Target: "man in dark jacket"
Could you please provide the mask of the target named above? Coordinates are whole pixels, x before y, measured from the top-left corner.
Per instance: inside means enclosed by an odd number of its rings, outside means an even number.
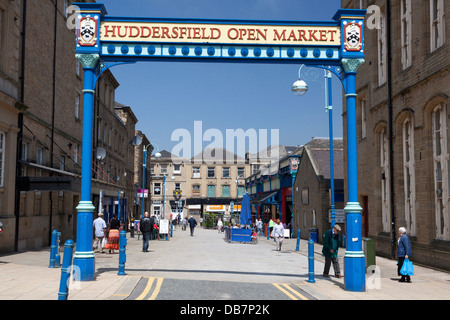
[[[154,219],[150,217],[148,212],[145,212],[144,216],[145,217],[140,220],[140,230],[143,236],[143,252],[148,252],[148,249],[150,236],[153,231]]]
[[[325,258],[325,263],[323,275],[324,277],[328,277],[331,262],[333,263],[333,267],[335,272],[335,276],[338,278],[343,277],[340,273],[340,268],[337,256],[338,254],[339,244],[341,240],[339,233],[341,231],[341,227],[337,223],[334,227],[326,232],[324,237],[322,253],[324,254]]]
[[[193,236],[194,230],[194,229],[197,224],[196,220],[191,216],[190,217],[188,221],[190,228],[190,235]]]

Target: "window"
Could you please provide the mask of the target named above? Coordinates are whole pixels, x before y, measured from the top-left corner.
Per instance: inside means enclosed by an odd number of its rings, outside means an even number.
[[[36,151],[36,164],[42,165],[43,163],[43,149],[41,148],[37,148]],[[36,175],[37,177],[41,177],[42,176],[42,172],[40,168],[39,170],[37,167],[36,171]]]
[[[215,168],[213,167],[208,167],[208,178],[214,178],[215,176]]]
[[[80,115],[80,94],[76,93],[75,98],[75,115],[76,119],[79,119]]]
[[[194,185],[193,184],[192,189],[193,194],[198,195],[200,192],[200,185]]]
[[[21,160],[27,161],[28,157],[28,143],[23,142],[22,145],[22,149]],[[23,165],[21,167],[21,176],[23,177],[27,176],[27,166]]]
[[[378,38],[378,85],[382,85],[386,82],[387,66],[387,48],[386,25],[386,16],[383,12],[380,17],[380,28],[377,32]]]
[[[174,164],[174,174],[180,174],[180,170],[181,166],[178,164]]]
[[[406,227],[408,231],[411,235],[416,235],[416,215],[415,200],[416,196],[415,189],[415,182],[414,159],[414,128],[413,123],[411,118],[409,118],[404,121],[403,126],[403,161],[404,179],[405,215]]]
[[[3,56],[4,47],[3,43],[4,39],[3,32],[4,32],[4,28],[3,24],[5,19],[4,18],[4,9],[3,11],[1,7],[0,10],[0,55]],[[0,60],[0,67],[2,67],[2,64]]]
[[[252,167],[252,175],[257,173],[260,169],[260,165],[258,164],[253,164]]]
[[[361,138],[363,139],[367,137],[367,102],[365,99],[361,99],[363,100],[360,100],[361,110]]]
[[[207,197],[215,197],[215,185],[208,185],[207,188]]]
[[[76,61],[76,75],[79,76],[80,76],[81,64],[79,60],[77,58]]]
[[[381,200],[382,228],[384,232],[390,232],[390,207],[391,209],[390,200],[390,176],[389,153],[389,141],[387,133],[385,128],[383,128],[379,135],[380,145],[380,156],[381,178]]]
[[[228,185],[223,185],[222,188],[222,197],[225,198],[230,198],[230,186]]]
[[[63,156],[61,156],[60,159],[59,169],[64,171],[65,169],[65,157]]]
[[[43,152],[42,148],[37,148],[36,151],[36,163],[40,165],[44,164],[43,163]]]
[[[161,212],[161,208],[160,205],[154,205],[153,208],[153,212],[155,216],[160,216]]]
[[[166,164],[162,165],[164,164],[161,164],[161,173],[167,173],[167,165]]]
[[[239,186],[238,189],[238,197],[240,198],[244,196],[246,191],[245,187],[243,186]]]
[[[433,144],[434,172],[435,192],[434,191],[435,199],[436,236],[436,238],[443,240],[450,240],[449,227],[449,185],[450,181],[449,176],[450,172],[449,167],[448,136],[447,111],[447,106],[444,104],[440,104],[432,111]]]
[[[241,167],[240,166],[237,170],[238,174],[238,177],[241,178],[245,178],[245,168]]]
[[[78,164],[78,145],[73,145],[74,151],[74,160],[75,164]]]
[[[175,183],[175,190],[179,190],[177,191],[181,190],[181,184],[179,183]]]
[[[412,29],[411,6],[411,0],[401,0],[401,32],[402,54],[402,65],[403,69],[407,68],[411,65],[412,59],[411,54],[412,34]]]
[[[193,178],[200,178],[200,167],[193,167]]]
[[[230,168],[228,167],[224,167],[223,170],[222,178],[230,178]]]
[[[4,185],[4,181],[5,163],[5,156],[6,136],[4,132],[0,132],[0,187],[3,187]]]
[[[431,51],[435,50],[443,45],[445,40],[445,33],[444,35],[445,30],[444,17],[445,16],[444,11],[444,0],[430,0],[430,17]]]
[[[154,195],[161,195],[161,183],[155,183],[154,186]]]
[[[307,188],[303,188],[301,192],[301,200],[302,204],[306,204],[305,205],[309,204],[309,188],[305,187]]]

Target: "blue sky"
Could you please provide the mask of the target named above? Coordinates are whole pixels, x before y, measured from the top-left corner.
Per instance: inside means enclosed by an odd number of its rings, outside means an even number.
[[[306,76],[307,69],[303,68],[302,77],[309,85],[309,92],[300,98],[291,93],[291,86],[297,79],[300,65],[226,63],[140,62],[134,65],[118,66],[110,69],[120,84],[116,92],[116,101],[131,106],[139,121],[136,128],[144,132],[152,143],[156,145],[158,149],[171,151],[178,142],[171,142],[172,131],[182,128],[191,132],[193,137],[194,121],[202,121],[203,131],[210,129],[219,129],[225,138],[225,129],[257,129],[279,129],[279,139],[281,145],[301,145],[307,143],[313,137],[329,137],[328,114],[325,109],[323,70],[315,68],[309,69],[314,74]],[[339,0],[156,0],[103,0],[109,16],[138,17],[257,20],[330,21],[340,6]],[[333,107],[334,137],[342,137],[342,84],[333,74]],[[207,146],[210,142],[204,142],[203,147]]]

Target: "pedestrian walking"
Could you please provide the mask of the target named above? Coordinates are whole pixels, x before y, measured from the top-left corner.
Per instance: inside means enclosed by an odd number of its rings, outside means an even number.
[[[186,217],[184,217],[182,221],[182,230],[185,231],[186,231],[187,221]]]
[[[117,214],[113,214],[113,218],[110,221],[109,227],[108,230],[108,240],[105,249],[109,249],[109,253],[115,254],[114,250],[119,250],[120,232],[119,230],[120,226],[120,222],[117,218]]]
[[[219,216],[217,224],[218,228],[218,233],[222,232],[223,223],[222,222],[220,217]]]
[[[274,223],[273,231],[272,232],[271,237],[274,238],[275,238],[276,244],[276,249],[277,251],[281,251],[281,247],[284,239],[284,227],[282,223],[281,224],[280,219],[276,219],[276,223]]]
[[[406,234],[406,228],[402,227],[401,226],[398,230],[399,237],[398,240],[398,248],[397,252],[398,260],[397,264],[398,266],[398,274],[402,278],[398,281],[401,282],[411,282],[410,276],[408,275],[402,275],[400,272],[401,269],[405,260],[405,259],[409,259],[412,255],[412,250],[410,240],[408,236]]]
[[[150,216],[148,212],[145,212],[143,218],[141,219],[139,224],[140,230],[143,236],[143,246],[142,251],[144,252],[148,252],[148,249],[150,237],[154,229],[154,219]]]
[[[340,278],[343,276],[340,273],[340,268],[338,260],[338,254],[339,244],[341,240],[339,232],[341,231],[341,227],[336,224],[333,228],[329,230],[325,233],[322,251],[325,257],[325,263],[323,275],[325,277],[329,277],[329,271],[331,263],[333,263],[334,273],[335,271],[335,277]]]
[[[190,232],[191,234],[189,235],[193,236],[194,232],[194,229],[197,224],[197,222],[191,215],[188,221],[190,228]]]
[[[107,227],[106,223],[103,218],[103,213],[99,212],[101,213],[98,213],[98,218],[93,221],[93,225],[95,234],[95,239],[93,245],[93,250],[94,252],[97,247],[99,252],[104,253],[103,247],[104,247],[103,241]]]
[[[272,233],[274,227],[274,223],[275,224],[272,218],[271,218],[269,222],[269,234],[273,234]]]
[[[256,223],[256,227],[258,235],[261,235],[262,233],[263,224],[261,218],[259,218]]]
[[[130,237],[133,238],[134,238],[135,223],[134,218],[131,218],[130,221]]]

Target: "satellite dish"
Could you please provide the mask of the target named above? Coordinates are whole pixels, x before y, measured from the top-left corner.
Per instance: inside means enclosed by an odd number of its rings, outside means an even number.
[[[100,147],[96,149],[95,153],[95,157],[97,160],[101,160],[105,159],[106,155],[106,150]]]
[[[142,143],[142,137],[140,136],[135,136],[130,142],[131,145],[136,146],[140,146]]]

